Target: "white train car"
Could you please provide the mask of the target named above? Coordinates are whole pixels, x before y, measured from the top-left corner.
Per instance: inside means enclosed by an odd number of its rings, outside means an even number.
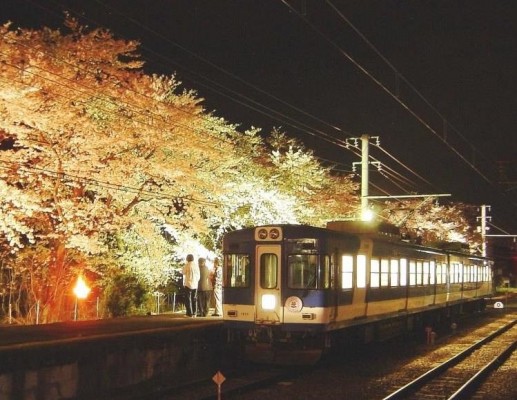
[[[280,225],[255,227],[227,233],[223,240],[223,287],[223,318],[230,338],[244,341],[248,356],[256,361],[275,361],[279,354],[295,354],[298,360],[302,360],[301,353],[316,358],[334,342],[351,332],[365,341],[388,338],[406,331],[430,324],[458,313],[481,310],[485,299],[493,294],[490,260],[447,248],[433,248],[403,241],[392,226],[373,227],[362,223],[330,222],[326,229],[300,225]]]

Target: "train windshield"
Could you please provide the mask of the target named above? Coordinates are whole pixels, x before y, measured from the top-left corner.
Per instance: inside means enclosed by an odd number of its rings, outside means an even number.
[[[224,256],[223,273],[223,287],[248,287],[250,283],[250,269],[249,254],[227,254]]]
[[[318,255],[310,254],[303,254],[299,255],[289,255],[288,260],[288,280],[290,288],[299,289],[316,289],[318,286]]]

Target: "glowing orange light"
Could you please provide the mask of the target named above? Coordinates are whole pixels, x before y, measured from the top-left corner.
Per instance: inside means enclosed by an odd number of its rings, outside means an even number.
[[[79,276],[77,280],[76,284],[73,290],[73,291],[77,298],[81,299],[85,299],[89,293],[91,289],[87,286],[82,276]]]

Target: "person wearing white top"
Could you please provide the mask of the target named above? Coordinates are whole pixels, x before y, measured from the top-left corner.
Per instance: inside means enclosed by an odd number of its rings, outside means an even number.
[[[186,258],[186,263],[183,268],[182,272],[183,276],[183,284],[185,295],[186,315],[190,317],[195,317],[197,312],[197,306],[196,302],[197,294],[197,290],[200,278],[200,273],[198,265],[194,262],[194,258],[192,254],[188,254]]]

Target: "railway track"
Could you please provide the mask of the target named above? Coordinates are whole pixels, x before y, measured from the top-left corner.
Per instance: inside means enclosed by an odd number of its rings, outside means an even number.
[[[473,395],[476,390],[489,375],[510,357],[517,346],[517,320],[514,315],[505,325],[471,345],[454,356],[436,366],[384,398],[384,400],[405,399],[463,399]]]

